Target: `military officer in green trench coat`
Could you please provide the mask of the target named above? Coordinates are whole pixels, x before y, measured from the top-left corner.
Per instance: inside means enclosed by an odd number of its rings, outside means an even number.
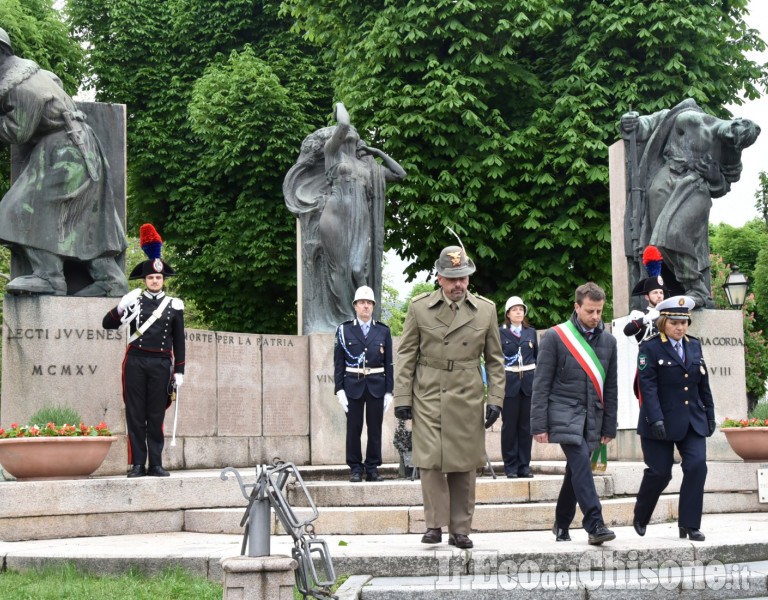
[[[396,417],[413,420],[413,464],[420,468],[426,527],[422,542],[432,544],[442,542],[442,527],[448,525],[449,544],[462,548],[471,548],[473,544],[469,537],[474,510],[476,469],[485,464],[485,428],[490,427],[500,414],[505,392],[505,376],[503,356],[496,323],[497,313],[494,302],[467,292],[469,277],[476,269],[461,246],[450,246],[443,249],[435,265],[440,289],[416,297],[411,301],[400,342],[395,367],[394,405]],[[484,387],[481,365],[483,355],[488,379],[488,398],[484,414]]]

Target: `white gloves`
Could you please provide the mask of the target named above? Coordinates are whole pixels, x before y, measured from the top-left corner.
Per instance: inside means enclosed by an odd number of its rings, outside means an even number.
[[[641,311],[637,310],[630,311],[629,318],[633,320],[644,318],[645,314]]]
[[[385,393],[384,398],[383,414],[384,412],[385,414],[392,405],[393,401],[393,395],[390,393]]]
[[[649,308],[647,312],[643,317],[643,322],[646,324],[650,324],[659,317],[659,311],[654,308]]]
[[[121,316],[136,300],[142,293],[142,288],[136,288],[131,291],[122,297],[118,305],[118,311]]]
[[[346,414],[348,411],[348,400],[344,391],[345,390],[340,390],[336,393],[338,400],[339,404],[340,404]]]
[[[183,383],[183,374],[181,373],[174,373],[174,380],[177,388],[181,387]]]

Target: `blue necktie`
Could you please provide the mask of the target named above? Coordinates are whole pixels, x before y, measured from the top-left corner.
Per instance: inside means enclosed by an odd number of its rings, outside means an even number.
[[[684,354],[682,344],[679,340],[675,345],[675,350],[676,348],[677,353],[681,359],[682,360],[684,360]]]
[[[361,322],[361,326],[364,337],[367,337],[369,329],[369,323],[365,322]]]
[[[512,331],[512,333],[518,337],[522,336],[521,335],[521,328],[514,328]]]

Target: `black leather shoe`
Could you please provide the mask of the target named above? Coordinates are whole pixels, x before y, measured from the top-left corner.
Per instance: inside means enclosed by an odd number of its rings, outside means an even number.
[[[366,474],[366,481],[373,482],[379,482],[384,481],[384,478],[377,472],[370,472]]]
[[[556,542],[567,541],[571,541],[569,534],[569,528],[562,528],[558,527],[556,520],[553,526],[552,531],[556,538]]]
[[[633,518],[633,525],[634,529],[639,536],[644,536],[646,532],[646,526],[641,524],[639,520],[635,518],[634,520]]]
[[[506,477],[511,479],[518,478],[518,475],[514,473],[508,473],[507,475],[506,473]]]
[[[362,482],[362,474],[358,472],[353,472],[350,477],[349,481],[351,482],[358,483]]]
[[[427,528],[426,533],[422,536],[421,542],[427,544],[434,544],[441,543],[442,539],[442,533],[440,528]]]
[[[155,466],[150,466],[147,472],[148,475],[158,477],[169,477],[170,473],[161,466],[159,465],[153,465]]]
[[[588,539],[588,543],[592,545],[599,545],[607,541],[615,539],[615,533],[606,527],[603,523],[599,523],[593,531],[589,533]]]
[[[521,478],[532,478],[535,476],[529,471],[525,471],[523,472],[518,472],[518,477]]]
[[[128,479],[129,478],[141,477],[146,476],[147,472],[144,465],[132,465],[127,475]]]
[[[705,541],[705,536],[699,529],[693,528],[683,527],[679,527],[679,537],[684,540],[686,537],[692,541]]]
[[[448,544],[456,547],[462,549],[468,549],[473,548],[473,543],[469,537],[463,534],[450,534],[449,537]]]

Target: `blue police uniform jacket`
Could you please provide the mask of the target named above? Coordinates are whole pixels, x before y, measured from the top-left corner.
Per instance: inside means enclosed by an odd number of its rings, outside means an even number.
[[[677,353],[670,339],[664,333],[660,333],[640,344],[638,358],[638,383],[640,395],[640,411],[637,432],[644,438],[655,439],[650,425],[660,420],[664,421],[668,441],[678,441],[684,438],[690,425],[701,436],[709,436],[708,421],[715,419],[713,399],[710,389],[707,366],[702,355],[701,343],[693,336],[683,336],[684,362]]]
[[[343,389],[349,399],[360,399],[367,388],[370,395],[377,398],[383,397],[385,393],[392,393],[394,384],[393,371],[392,341],[389,327],[383,323],[372,320],[367,338],[363,334],[358,319],[341,323],[337,329],[334,354],[335,393]],[[348,372],[347,367],[358,369],[369,368],[383,368],[384,372],[369,374],[358,372]]]
[[[505,367],[536,364],[538,352],[538,340],[535,328],[522,326],[520,337],[515,336],[507,326],[501,326],[499,330]],[[514,397],[521,393],[526,396],[531,396],[535,370],[519,372],[506,371],[506,380],[505,397]]]

